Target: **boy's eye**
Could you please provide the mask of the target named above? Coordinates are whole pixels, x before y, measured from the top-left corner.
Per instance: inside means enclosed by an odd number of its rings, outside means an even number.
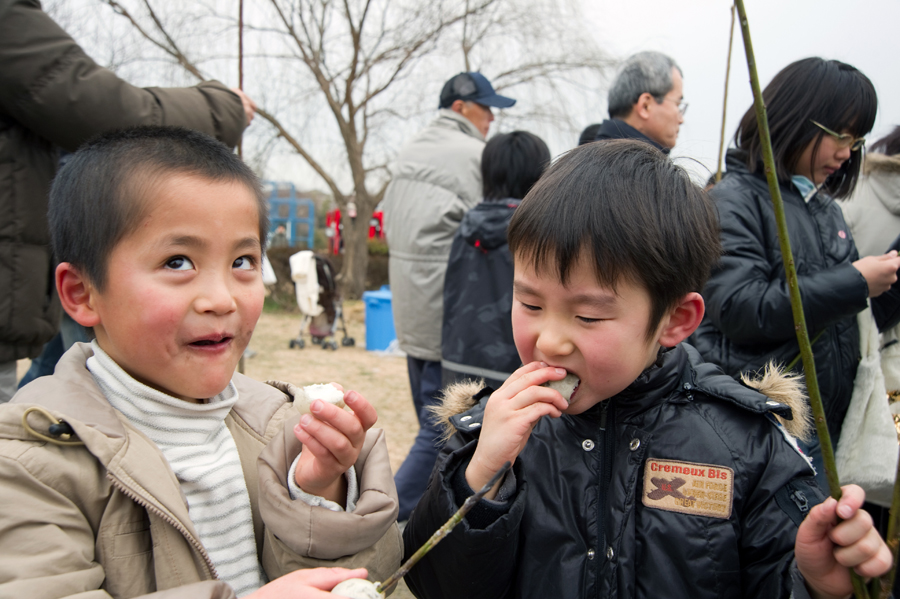
[[[592,318],[580,316],[576,317],[582,322],[588,324],[599,322],[604,319],[596,318]]]
[[[540,307],[532,305],[530,305],[520,301],[520,303],[524,309],[528,310],[529,311],[536,311],[540,310]]]
[[[170,258],[166,261],[165,266],[166,268],[174,270],[189,270],[194,267],[192,263],[187,257],[181,256],[177,256]]]
[[[254,268],[256,260],[250,256],[242,256],[233,261],[233,268],[244,270],[251,270]]]

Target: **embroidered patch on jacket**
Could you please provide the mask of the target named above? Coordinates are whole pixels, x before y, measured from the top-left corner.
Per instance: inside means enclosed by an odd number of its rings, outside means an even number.
[[[731,468],[715,465],[655,459],[648,459],[645,464],[642,503],[648,507],[689,514],[726,519],[730,517],[732,511],[734,472]]]

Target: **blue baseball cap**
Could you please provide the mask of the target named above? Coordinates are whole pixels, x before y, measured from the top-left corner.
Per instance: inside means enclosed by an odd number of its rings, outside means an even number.
[[[516,100],[497,94],[488,79],[478,72],[463,72],[453,77],[445,83],[441,92],[439,108],[449,108],[457,100],[470,101],[485,106],[500,108],[508,108],[515,104]]]

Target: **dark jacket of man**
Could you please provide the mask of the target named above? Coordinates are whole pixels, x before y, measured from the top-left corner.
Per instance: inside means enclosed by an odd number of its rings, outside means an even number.
[[[212,135],[233,147],[247,124],[240,98],[221,84],[212,81],[190,88],[136,88],[98,65],[43,11],[38,0],[0,0],[0,215],[0,363],[38,355],[44,343],[56,333],[61,311],[55,288],[46,213],[50,183],[56,172],[59,147],[72,152],[87,139],[104,131],[138,125],[181,125]]]
[[[442,341],[442,368],[444,385],[467,378],[472,379],[484,378],[487,385],[497,388],[522,364],[514,343],[511,321],[513,271],[513,260],[508,248],[506,232],[510,220],[520,200],[506,199],[502,200],[486,200],[466,213],[453,240],[444,285]]]
[[[478,599],[575,599],[599,597],[712,599],[739,598],[806,596],[801,584],[796,586],[791,565],[797,527],[811,507],[822,500],[809,465],[774,421],[771,413],[790,414],[787,399],[796,408],[794,421],[801,421],[806,407],[796,388],[776,396],[778,376],[759,386],[770,398],[740,384],[701,359],[697,351],[684,343],[665,352],[624,391],[577,416],[540,419],[497,496],[501,501],[479,502],[461,523],[410,572],[405,581],[419,599],[457,598]],[[456,432],[442,450],[427,490],[412,515],[403,535],[407,554],[412,553],[450,516],[470,492],[463,473],[473,454],[482,422],[486,397],[473,407],[448,418]],[[465,409],[466,401],[448,408],[451,412]]]
[[[596,141],[611,139],[634,139],[648,143],[666,154],[670,153],[670,148],[664,147],[624,121],[614,118],[603,121],[597,134]]]
[[[722,181],[710,191],[719,213],[724,254],[703,291],[707,315],[690,340],[704,357],[734,377],[761,369],[771,360],[786,366],[799,355],[799,351],[771,196],[761,163],[756,173],[748,171],[743,151],[730,150],[727,157],[727,170]],[[819,191],[807,203],[793,184],[782,184],[780,188],[807,326],[811,338],[818,380],[832,441],[836,444],[850,400],[860,354],[856,314],[867,306],[868,287],[864,277],[852,264],[859,256],[840,208],[829,195]],[[793,369],[802,374],[802,363],[798,360]]]

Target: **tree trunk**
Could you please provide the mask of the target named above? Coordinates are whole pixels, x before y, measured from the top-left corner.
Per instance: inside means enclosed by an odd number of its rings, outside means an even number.
[[[344,257],[339,282],[344,299],[360,299],[365,288],[368,261],[368,236],[369,224],[374,208],[372,199],[366,193],[365,197],[357,197],[356,202],[358,214],[354,220],[348,217],[346,206],[342,208],[342,216],[344,247]]]

